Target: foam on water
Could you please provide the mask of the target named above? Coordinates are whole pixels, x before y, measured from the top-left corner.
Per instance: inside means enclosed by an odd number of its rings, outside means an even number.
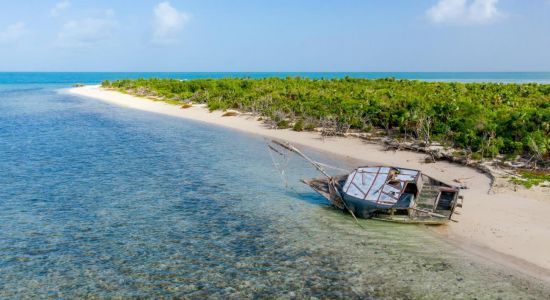
[[[294,157],[287,168],[289,188],[284,187],[261,138],[206,125],[112,106],[91,100],[59,94],[51,87],[14,85],[0,89],[0,271],[0,298],[146,297],[290,298],[294,297],[341,298],[549,298],[548,287],[461,252],[419,226],[403,226],[373,221],[361,221],[362,229],[348,216],[328,207],[323,199],[297,181],[301,177],[316,175],[310,167]],[[339,163],[315,153],[310,153],[333,164]]]

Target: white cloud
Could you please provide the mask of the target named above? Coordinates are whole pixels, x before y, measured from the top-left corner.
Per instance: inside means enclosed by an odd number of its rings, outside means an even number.
[[[50,11],[50,15],[54,17],[56,17],[63,13],[70,5],[70,1],[68,0],[64,0],[57,3],[56,4]]]
[[[17,22],[15,23],[10,25],[5,28],[4,30],[0,31],[0,42],[11,42],[17,40],[27,32],[26,24],[23,22]]]
[[[107,18],[86,18],[78,20],[74,20],[66,22],[59,33],[57,41],[59,46],[66,47],[81,47],[90,46],[109,39],[112,37],[113,33],[117,26],[117,22],[107,16]]]
[[[427,15],[432,22],[437,23],[444,23],[460,25],[479,24],[487,23],[503,16],[497,7],[499,0],[439,0],[438,3],[433,6],[427,11]]]
[[[185,24],[190,20],[190,16],[186,12],[181,12],[171,6],[170,2],[161,2],[154,7],[153,37],[152,42],[160,44],[171,44],[177,42],[179,33],[181,32]]]

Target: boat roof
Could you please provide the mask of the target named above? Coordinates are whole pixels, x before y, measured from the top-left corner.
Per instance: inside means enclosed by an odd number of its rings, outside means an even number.
[[[421,174],[420,170],[382,166],[370,166],[366,167],[360,167],[356,169],[348,175],[346,182],[343,187],[343,192],[353,197],[382,204],[394,205],[399,199],[404,190],[407,183],[412,182],[416,183]]]

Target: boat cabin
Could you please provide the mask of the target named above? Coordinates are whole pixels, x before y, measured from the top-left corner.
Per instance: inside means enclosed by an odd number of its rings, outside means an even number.
[[[458,197],[458,189],[423,174],[419,170],[381,166],[373,167],[369,166],[358,168],[348,175],[342,187],[342,195],[351,208],[361,217],[373,217],[377,218],[390,216],[392,217],[401,215],[416,218],[426,216],[450,219]]]

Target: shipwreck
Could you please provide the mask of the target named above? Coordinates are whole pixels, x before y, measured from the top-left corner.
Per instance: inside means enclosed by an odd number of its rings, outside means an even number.
[[[325,165],[311,159],[291,144],[273,140],[269,146],[272,151],[282,155],[286,150],[299,155],[315,167],[324,176],[316,178],[301,180],[329,201],[336,208],[348,212],[355,218],[375,219],[400,223],[439,225],[451,221],[457,207],[462,207],[463,198],[460,194],[460,187],[445,183],[427,175],[418,170],[391,166],[360,166],[348,174],[332,176],[325,171]]]

